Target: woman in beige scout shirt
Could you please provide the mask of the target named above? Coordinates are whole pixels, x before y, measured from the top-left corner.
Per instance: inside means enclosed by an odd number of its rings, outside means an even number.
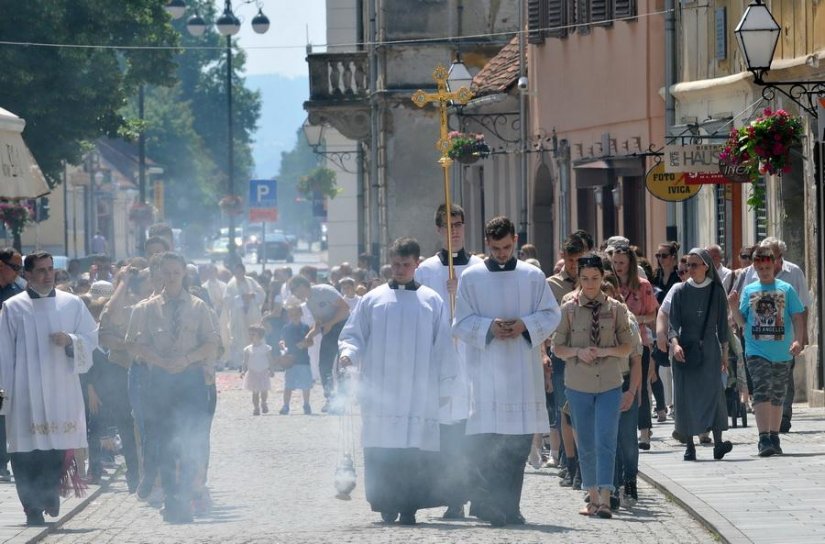
[[[604,270],[601,257],[592,254],[578,259],[580,286],[573,297],[562,305],[562,319],[553,337],[555,354],[566,362],[565,386],[574,426],[576,430],[583,489],[588,490],[589,502],[579,513],[583,515],[597,515],[604,518],[612,517],[609,506],[611,493],[614,489],[614,471],[620,408],[623,395],[633,396],[632,390],[622,394],[622,360],[630,355],[633,342],[627,307],[613,299],[608,298],[601,292]]]

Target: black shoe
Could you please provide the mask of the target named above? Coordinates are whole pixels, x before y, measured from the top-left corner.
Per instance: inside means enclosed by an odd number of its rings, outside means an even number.
[[[646,451],[650,450],[651,446],[650,442],[648,442],[638,441],[638,446],[640,450]]]
[[[685,452],[683,456],[683,460],[686,461],[696,461],[696,451],[695,447],[688,447]]]
[[[618,511],[620,507],[620,498],[617,496],[611,495],[609,500],[610,502],[610,509],[613,511]]]
[[[769,435],[769,437],[770,441],[774,449],[776,454],[783,454],[783,452],[780,445],[780,439],[778,435],[779,434],[773,434],[773,433]]]
[[[699,442],[704,445],[711,444],[712,440],[710,436],[704,435],[699,437]]]
[[[581,472],[579,468],[577,467],[575,475],[573,478],[572,487],[575,490],[581,490],[582,488],[582,481]]]
[[[770,436],[760,436],[758,444],[758,455],[761,457],[768,457],[774,455],[776,451],[769,437]]]
[[[170,499],[165,502],[165,506],[161,511],[162,519],[168,523],[177,524],[185,524],[193,522],[193,514],[192,507],[190,502],[177,499]]]
[[[506,515],[506,525],[526,525],[526,520],[520,512],[515,513]]]
[[[562,487],[572,487],[573,485],[573,477],[570,473],[570,471],[567,471],[564,476],[558,484]]]
[[[630,481],[626,482],[624,488],[626,496],[630,498],[634,501],[638,501],[637,481],[633,480],[635,481]]]
[[[492,527],[502,527],[506,525],[508,521],[507,516],[501,511],[497,509],[493,508],[485,512],[484,519],[489,522]]]
[[[411,526],[416,524],[415,512],[400,513],[399,524],[402,525]]]
[[[715,460],[719,460],[723,459],[725,455],[731,451],[733,447],[731,441],[725,441],[720,443],[715,444],[713,450],[713,457]]]
[[[790,431],[792,425],[790,419],[786,419],[784,417],[781,421],[779,432],[782,433],[786,433]]]
[[[3,468],[0,468],[0,481],[7,482],[11,482],[12,478],[10,471],[5,467],[1,467]]]
[[[399,516],[399,512],[381,512],[381,517],[383,522],[386,523],[393,523],[397,520]]]
[[[568,471],[567,467],[561,467],[557,475],[559,476],[557,477],[564,479],[567,475]]]
[[[442,519],[449,520],[454,520],[465,519],[464,508],[462,504],[457,506],[449,506],[442,516]]]
[[[43,513],[38,511],[26,512],[26,525],[30,527],[41,527],[46,526],[46,524]]]

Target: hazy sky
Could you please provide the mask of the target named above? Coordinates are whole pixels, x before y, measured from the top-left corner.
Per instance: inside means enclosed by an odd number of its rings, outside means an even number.
[[[326,42],[326,33],[325,0],[304,0],[300,1],[282,0],[261,0],[264,12],[270,20],[271,24],[269,31],[262,35],[256,34],[251,27],[251,21],[257,11],[253,5],[241,5],[237,2],[233,2],[236,15],[243,21],[242,28],[239,34],[240,45],[247,53],[246,73],[250,75],[271,74],[278,74],[289,77],[307,76],[308,72],[305,47],[308,33],[310,42],[317,45]],[[224,1],[217,1],[216,4],[223,7]],[[273,49],[254,49],[265,46]]]

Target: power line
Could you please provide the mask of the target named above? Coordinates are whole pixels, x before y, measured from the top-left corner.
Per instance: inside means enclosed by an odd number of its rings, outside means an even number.
[[[378,42],[328,43],[316,45],[320,47],[347,47],[354,48],[374,46],[383,47],[395,45],[404,45],[451,42],[458,42],[476,39],[503,37],[514,37],[520,33],[547,32],[562,30],[569,30],[635,20],[642,18],[666,14],[670,10],[661,10],[630,16],[584,23],[579,23],[519,31],[513,31],[442,37],[383,41]],[[175,51],[198,50],[216,50],[223,51],[226,47],[222,45],[211,46],[207,45],[121,45],[99,44],[74,44],[22,41],[0,40],[0,46],[106,50],[153,51],[171,50]],[[306,44],[299,45],[254,45],[244,46],[244,50],[271,50],[306,49]]]

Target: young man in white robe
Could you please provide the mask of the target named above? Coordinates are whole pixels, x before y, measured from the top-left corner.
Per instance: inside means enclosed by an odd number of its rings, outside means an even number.
[[[400,524],[414,525],[416,510],[439,505],[434,487],[438,462],[440,383],[453,372],[442,366],[442,357],[447,351],[450,339],[449,322],[449,307],[436,292],[413,281],[421,249],[418,243],[409,237],[394,241],[390,249],[390,257],[393,274],[391,281],[367,293],[349,318],[339,338],[340,367],[355,365],[359,371],[359,399],[361,404],[366,496],[373,511],[380,512],[383,520],[390,523],[400,517]]]
[[[74,295],[55,290],[53,258],[49,253],[37,252],[27,256],[24,262],[24,273],[28,282],[26,290],[5,301],[0,319],[0,387],[6,392],[1,412],[6,416],[8,448],[18,494],[29,526],[45,525],[44,513],[54,517],[59,515],[61,478],[68,471],[73,450],[87,447],[85,411],[79,375],[88,371],[92,365],[92,354],[98,343],[97,325],[81,299]]]
[[[471,440],[476,481],[471,485],[473,510],[481,518],[495,526],[526,523],[519,510],[524,468],[530,450],[533,434],[549,432],[542,363],[543,344],[560,322],[560,310],[541,270],[518,260],[512,254],[518,244],[513,223],[507,217],[495,217],[485,226],[486,241],[490,255],[482,264],[474,265],[463,272],[458,287],[453,334],[466,343],[466,358],[471,386],[471,400],[466,432]]]
[[[265,292],[255,279],[246,275],[245,266],[238,260],[230,266],[234,277],[226,285],[223,303],[223,310],[226,314],[226,326],[228,326],[229,348],[226,354],[228,365],[232,368],[241,368],[243,361],[243,349],[251,343],[248,334],[250,325],[260,324],[262,317],[261,309],[265,298]]]
[[[455,339],[450,343],[444,356],[454,359],[455,378],[445,385],[449,393],[446,404],[440,407],[440,428],[442,467],[439,483],[443,490],[444,499],[448,507],[444,514],[444,519],[464,519],[464,505],[469,499],[469,455],[466,436],[466,423],[469,407],[469,384],[466,368],[464,343]],[[422,262],[415,273],[416,281],[436,291],[448,307],[455,296],[459,279],[464,270],[470,266],[483,262],[480,258],[468,254],[465,249],[464,209],[452,203],[448,218],[446,204],[440,204],[435,215],[436,229],[443,242],[442,249],[435,255]],[[449,278],[448,244],[452,248],[453,256],[454,278]],[[451,240],[447,238],[447,221],[450,222]]]

